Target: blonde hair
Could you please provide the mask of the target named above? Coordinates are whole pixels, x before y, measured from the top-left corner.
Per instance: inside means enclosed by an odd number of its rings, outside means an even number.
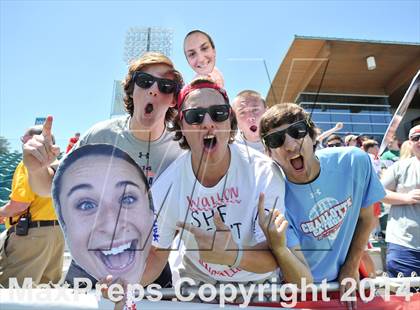
[[[403,159],[411,158],[413,155],[412,149],[413,147],[411,141],[407,140],[403,142],[400,149],[400,160]]]

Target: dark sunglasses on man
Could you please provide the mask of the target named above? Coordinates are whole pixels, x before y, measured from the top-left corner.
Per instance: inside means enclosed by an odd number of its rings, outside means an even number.
[[[222,105],[213,105],[206,108],[199,107],[195,108],[190,108],[182,110],[181,119],[184,118],[187,124],[192,125],[198,125],[202,123],[204,119],[206,113],[208,113],[211,118],[214,122],[221,122],[226,121],[229,117],[231,110],[230,106],[226,104]]]
[[[273,149],[280,147],[284,144],[285,140],[285,135],[286,133],[291,137],[295,139],[299,139],[303,138],[307,135],[309,126],[306,119],[295,122],[285,129],[281,130],[277,130],[266,135],[262,139],[262,140],[266,147]]]
[[[137,86],[141,88],[146,89],[150,88],[155,82],[157,82],[158,88],[161,93],[166,94],[176,93],[179,89],[179,86],[177,82],[173,80],[169,79],[161,78],[154,77],[154,76],[144,72],[140,71],[136,71],[133,76],[133,79]]]
[[[341,147],[342,145],[342,143],[340,142],[336,142],[338,143],[331,143],[327,144],[327,147]]]

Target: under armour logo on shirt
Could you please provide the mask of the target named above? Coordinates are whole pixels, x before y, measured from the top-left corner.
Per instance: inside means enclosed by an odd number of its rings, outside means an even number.
[[[139,152],[139,158],[142,158],[143,156],[147,158],[145,159],[149,159],[149,153],[145,153],[145,155],[143,152]]]
[[[317,189],[312,193],[310,193],[310,196],[313,200],[315,197],[315,195],[320,196],[322,194],[319,188]]]

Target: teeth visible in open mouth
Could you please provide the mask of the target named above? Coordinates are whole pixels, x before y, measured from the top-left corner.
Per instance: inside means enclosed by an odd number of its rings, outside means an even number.
[[[105,251],[103,250],[101,251],[104,255],[108,256],[109,255],[115,255],[119,254],[123,252],[131,247],[131,241],[116,247],[114,247],[109,250]]]
[[[217,141],[217,139],[215,135],[213,134],[206,134],[208,135],[204,136],[203,143],[204,141],[204,147],[207,149],[211,149],[216,145]]]
[[[203,64],[198,64],[198,66],[196,67],[201,68],[206,68],[208,64],[209,63],[201,63]]]
[[[132,268],[129,266],[133,266],[136,255],[136,247],[138,240],[134,239],[123,244],[119,246],[111,248],[110,250],[99,250],[96,254],[100,259],[109,272],[116,272],[124,270],[127,268]]]
[[[298,155],[294,155],[296,156],[289,158],[292,160],[300,157],[301,156],[299,153]]]

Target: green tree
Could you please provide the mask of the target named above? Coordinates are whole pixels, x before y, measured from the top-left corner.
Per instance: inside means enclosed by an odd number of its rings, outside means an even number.
[[[2,136],[0,136],[0,154],[4,153],[8,153],[9,151],[10,144],[8,140]]]

